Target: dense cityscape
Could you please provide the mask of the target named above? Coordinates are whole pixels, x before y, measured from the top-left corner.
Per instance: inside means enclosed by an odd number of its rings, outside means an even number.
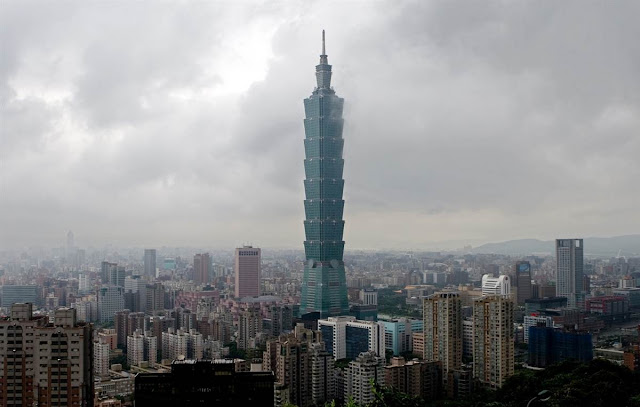
[[[6,316],[0,323],[0,353],[5,365],[1,395],[5,405],[37,405],[156,406],[207,403],[225,405],[323,406],[327,403],[369,405],[380,397],[375,385],[426,401],[461,400],[475,395],[478,389],[500,389],[518,369],[541,370],[564,361],[588,362],[598,357],[640,372],[640,256],[593,257],[586,256],[584,239],[556,239],[554,253],[516,257],[492,254],[471,254],[471,246],[454,252],[351,252],[344,259],[343,216],[342,100],[333,91],[323,31],[322,54],[316,69],[317,86],[305,103],[305,213],[305,251],[267,251],[249,245],[225,251],[172,248],[87,248],[77,245],[73,231],[67,232],[65,244],[52,250],[36,248],[21,252],[3,252],[0,300]]]
[[[114,405],[139,400],[136,405],[167,405],[202,395],[178,380],[193,384],[194,364],[208,364],[209,376],[199,372],[199,386],[217,386],[214,371],[229,371],[240,374],[230,386],[255,386],[255,391],[226,396],[258,405],[321,405],[335,399],[339,404],[350,399],[362,406],[375,400],[370,381],[429,401],[462,399],[483,388],[498,389],[519,369],[539,370],[566,360],[585,362],[601,358],[635,372],[639,370],[640,280],[640,257],[601,257],[584,255],[582,239],[558,239],[557,254],[541,254],[518,257],[496,254],[472,254],[465,252],[346,252],[345,261],[348,313],[322,318],[317,311],[299,314],[305,262],[303,251],[265,250],[249,247],[203,253],[194,248],[124,249],[80,248],[70,231],[65,244],[53,250],[37,249],[2,253],[1,304],[6,316],[0,326],[2,356],[6,366],[3,392],[7,405],[59,402],[57,395],[80,402],[94,395],[94,405]],[[26,393],[19,365],[28,366],[39,386]],[[70,381],[53,393],[55,373],[65,375]],[[147,389],[153,388],[178,389],[158,397]],[[29,336],[49,339],[36,346]],[[560,292],[563,279],[571,280],[567,290]],[[40,373],[37,359],[49,359]],[[19,376],[11,376],[11,366]]]
[[[65,406],[70,407],[175,406],[179,405],[304,407],[325,406],[477,406],[640,406],[640,234],[603,238],[574,235],[572,230],[549,241],[529,239],[447,249],[350,249],[345,208],[345,140],[343,132],[349,112],[333,86],[324,30],[311,95],[303,100],[304,114],[299,143],[304,143],[303,219],[298,223],[305,236],[299,247],[285,249],[263,237],[245,236],[247,244],[231,241],[225,246],[90,244],[83,234],[61,229],[56,243],[0,248],[0,406]],[[163,238],[170,242],[171,230]]]

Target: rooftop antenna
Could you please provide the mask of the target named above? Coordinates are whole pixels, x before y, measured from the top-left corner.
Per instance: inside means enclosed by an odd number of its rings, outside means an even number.
[[[323,30],[322,33],[322,55],[326,55],[325,46],[325,30]]]

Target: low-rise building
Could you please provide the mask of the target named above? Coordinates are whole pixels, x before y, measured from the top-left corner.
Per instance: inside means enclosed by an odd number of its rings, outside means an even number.
[[[172,362],[170,373],[139,373],[135,379],[135,396],[137,405],[160,407],[171,407],[183,405],[214,405],[220,407],[236,407],[240,406],[265,407],[272,407],[274,403],[274,376],[272,372],[261,372],[237,371],[235,360],[184,360]]]

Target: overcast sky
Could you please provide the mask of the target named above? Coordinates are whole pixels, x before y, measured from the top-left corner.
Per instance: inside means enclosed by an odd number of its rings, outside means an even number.
[[[69,2],[4,0],[0,4],[0,119],[0,249],[34,245],[61,246],[69,229],[74,231],[78,245],[203,246],[226,248],[249,242],[264,247],[303,248],[303,99],[313,91],[323,28],[327,33],[327,52],[334,71],[333,87],[345,101],[345,248],[436,248],[467,241],[475,243],[522,238],[607,236],[640,233],[640,2],[552,1],[373,1],[205,2],[99,1]]]

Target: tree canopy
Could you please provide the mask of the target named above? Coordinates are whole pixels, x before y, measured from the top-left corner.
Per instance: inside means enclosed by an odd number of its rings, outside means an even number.
[[[588,363],[568,361],[552,366],[540,371],[520,370],[506,381],[502,388],[496,391],[480,388],[466,398],[454,400],[435,400],[425,401],[385,387],[374,386],[375,401],[365,407],[524,407],[543,390],[548,390],[550,397],[547,401],[534,400],[529,407],[564,407],[568,406],[591,407],[611,407],[615,406],[640,407],[640,372],[633,372],[626,368],[601,359],[595,359]]]

